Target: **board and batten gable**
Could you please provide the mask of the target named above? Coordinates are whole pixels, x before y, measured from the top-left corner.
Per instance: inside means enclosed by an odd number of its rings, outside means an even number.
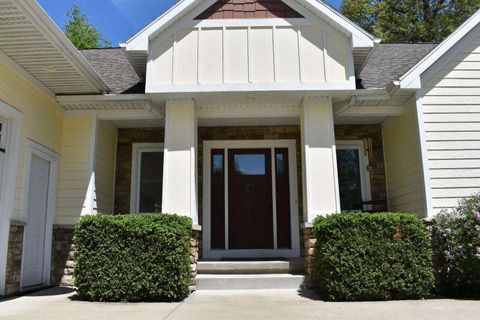
[[[302,18],[290,19],[248,19],[236,20],[228,19],[193,21],[191,26],[171,27],[151,40],[149,44],[149,53],[146,82],[147,92],[195,91],[247,90],[261,90],[267,88],[274,90],[331,89],[355,89],[355,84],[352,47],[352,39],[320,20],[314,21]]]
[[[388,202],[389,211],[407,212],[414,213],[422,217],[427,217],[423,177],[420,173],[422,172],[422,160],[416,106],[415,97],[412,97],[404,106],[404,112],[401,116],[391,119],[383,125],[383,139],[386,175]]]
[[[480,192],[480,26],[477,26],[447,54],[433,65],[429,70],[430,78],[427,82],[422,79],[422,104],[428,159],[428,170],[430,179],[433,213],[437,213],[445,208],[451,208],[457,205],[458,200]]]

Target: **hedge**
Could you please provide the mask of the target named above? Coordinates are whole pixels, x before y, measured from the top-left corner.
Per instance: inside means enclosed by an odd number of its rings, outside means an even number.
[[[376,214],[356,213],[337,214],[326,217],[318,217],[314,222],[314,230],[317,240],[315,250],[315,264],[319,290],[324,294],[327,300],[336,301],[361,301],[384,300],[416,299],[428,297],[434,285],[431,242],[430,235],[422,221],[414,215],[395,213],[380,213]]]
[[[191,218],[172,215],[156,214],[154,215],[122,215],[118,216],[106,215],[86,216],[82,218],[76,226],[74,240],[76,265],[74,271],[74,277],[78,295],[82,299],[93,301],[114,302],[141,302],[178,301],[188,296],[191,277],[189,250],[192,226]]]
[[[434,252],[434,262],[437,293],[443,296],[453,298],[480,298],[480,193],[469,198],[461,200],[458,207],[451,210],[446,210],[437,215],[432,222],[432,240]]]

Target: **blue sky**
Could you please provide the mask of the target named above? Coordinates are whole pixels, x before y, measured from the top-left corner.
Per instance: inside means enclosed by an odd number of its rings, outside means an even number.
[[[113,46],[118,46],[119,43],[124,41],[134,34],[151,21],[157,17],[173,4],[177,0],[59,0],[37,0],[57,24],[62,29],[67,19],[66,14],[68,8],[77,3],[89,17],[89,22],[94,25]],[[339,8],[342,0],[326,0],[327,3]]]

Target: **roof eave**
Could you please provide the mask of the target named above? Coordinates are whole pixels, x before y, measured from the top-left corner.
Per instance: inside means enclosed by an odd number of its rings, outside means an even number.
[[[428,54],[407,72],[401,76],[398,82],[399,87],[403,89],[421,89],[421,75],[443,56],[480,23],[480,10],[479,10],[474,14],[449,36]]]
[[[75,67],[99,92],[106,92],[110,90],[108,85],[68,39],[55,23],[39,4],[35,1],[30,0],[28,1],[18,1],[16,4],[35,21],[37,26],[44,36],[54,43],[59,50]]]

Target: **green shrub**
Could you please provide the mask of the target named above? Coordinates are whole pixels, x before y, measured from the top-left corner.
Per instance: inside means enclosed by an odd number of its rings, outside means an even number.
[[[415,216],[410,214],[390,213],[369,214],[361,213],[351,213],[349,214],[338,214],[326,217],[318,217],[314,222],[314,230],[317,240],[315,250],[316,274],[320,291],[325,294],[328,300],[337,301],[358,301],[412,299],[428,297],[434,284],[434,277],[432,263],[432,253],[429,233],[421,220]]]
[[[462,200],[457,208],[441,212],[432,222],[432,241],[434,252],[434,262],[437,292],[443,296],[459,298],[480,298],[480,193],[467,199]]]
[[[191,276],[189,251],[192,223],[190,218],[173,215],[157,214],[159,215],[125,215],[115,216],[107,215],[87,216],[82,218],[76,227],[74,240],[76,265],[74,272],[75,284],[80,298],[93,301],[116,302],[125,301],[132,302],[179,301],[188,295]]]

